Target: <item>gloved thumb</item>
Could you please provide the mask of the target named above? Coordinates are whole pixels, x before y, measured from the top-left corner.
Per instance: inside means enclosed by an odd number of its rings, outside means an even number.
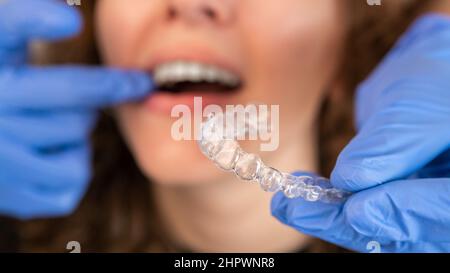
[[[425,242],[444,243],[448,245],[450,242],[450,214],[450,179],[423,179],[413,180],[401,180],[389,183],[355,194],[349,201],[348,208],[353,208],[345,211],[350,226],[359,233],[369,237],[376,237],[382,240],[401,242],[414,243]]]

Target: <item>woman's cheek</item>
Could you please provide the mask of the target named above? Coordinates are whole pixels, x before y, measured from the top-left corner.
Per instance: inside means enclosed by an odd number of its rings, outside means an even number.
[[[136,56],[136,50],[141,30],[145,29],[145,17],[149,15],[145,13],[145,9],[135,5],[125,5],[121,2],[116,0],[110,1],[100,0],[97,5],[95,12],[95,24],[100,54],[104,62],[108,65],[123,67],[133,67]]]
[[[250,49],[247,54],[251,60],[253,89],[251,88],[252,96],[263,102],[280,105],[281,136],[286,133],[295,129],[296,124],[301,124],[314,122],[316,113],[327,90],[336,76],[336,68],[341,48],[343,30],[339,23],[339,15],[330,9],[328,14],[304,14],[304,16],[286,16],[293,18],[279,23],[270,23],[273,18],[281,18],[276,14],[271,14],[259,19],[263,21],[264,30],[260,25],[256,31],[256,19],[248,22],[247,32],[253,29],[254,35],[248,35],[247,44],[245,48]],[[285,127],[288,123],[290,128]]]

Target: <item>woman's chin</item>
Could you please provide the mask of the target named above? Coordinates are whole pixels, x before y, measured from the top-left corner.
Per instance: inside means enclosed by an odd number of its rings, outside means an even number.
[[[177,142],[172,142],[171,145],[156,145],[153,147],[146,147],[138,150],[141,151],[153,151],[149,153],[140,152],[134,153],[139,167],[144,174],[153,183],[168,185],[194,185],[210,183],[216,183],[224,180],[229,179],[229,174],[220,170],[208,159],[201,153],[195,141],[179,141]]]
[[[155,165],[150,165],[141,167],[144,174],[151,182],[159,185],[182,186],[187,186],[202,185],[214,183],[218,183],[222,181],[226,180],[229,174],[220,171],[216,169],[200,170],[193,169],[187,168],[178,168],[171,165],[160,164],[160,168],[158,170]]]

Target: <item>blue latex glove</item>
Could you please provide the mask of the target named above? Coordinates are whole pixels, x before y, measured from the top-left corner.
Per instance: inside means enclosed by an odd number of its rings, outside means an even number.
[[[72,66],[54,67],[34,67],[26,64],[27,56],[27,42],[31,39],[40,39],[53,40],[72,36],[80,30],[82,21],[77,11],[62,2],[50,0],[8,0],[0,2],[0,213],[25,219],[35,217],[63,215],[71,212],[76,206],[86,190],[90,175],[90,151],[88,138],[95,121],[97,108],[143,97],[151,90],[151,81],[145,73],[134,71],[124,71],[104,68]]]
[[[309,203],[300,199],[289,200],[278,194],[272,199],[272,212],[279,220],[305,233],[353,250],[365,252],[379,244],[381,252],[450,252],[450,44],[450,18],[436,15],[428,15],[418,20],[402,38],[370,78],[358,88],[356,107],[358,134],[341,153],[331,177],[332,184],[336,187],[355,192],[344,204]]]

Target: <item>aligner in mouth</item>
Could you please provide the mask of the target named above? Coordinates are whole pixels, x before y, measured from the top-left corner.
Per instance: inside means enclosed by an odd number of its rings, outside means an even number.
[[[246,133],[248,128],[256,124],[240,124],[246,128],[234,128],[234,134],[231,138],[225,134],[226,130],[223,120],[225,119],[224,114],[210,114],[202,125],[200,136],[198,144],[203,154],[215,163],[221,170],[232,172],[238,177],[243,180],[250,181],[256,181],[264,191],[271,192],[283,191],[284,195],[289,198],[302,198],[310,202],[319,201],[330,203],[342,202],[351,194],[349,193],[332,187],[328,179],[322,177],[308,176],[295,176],[291,174],[282,172],[274,168],[265,165],[258,155],[246,152],[242,150],[237,141],[239,135]]]

